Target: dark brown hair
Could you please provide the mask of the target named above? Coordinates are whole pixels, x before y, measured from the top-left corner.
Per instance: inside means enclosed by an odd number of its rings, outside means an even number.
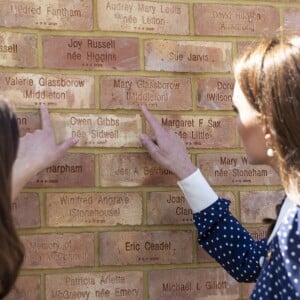
[[[18,124],[15,116],[8,104],[0,98],[0,245],[1,249],[0,254],[0,297],[2,300],[4,296],[8,294],[16,279],[24,257],[24,248],[18,236],[13,222],[11,210],[12,180],[12,167],[17,155],[19,136]]]
[[[257,111],[261,113],[262,119],[272,138],[272,143],[278,159],[280,175],[284,188],[287,189],[291,178],[297,179],[300,172],[300,64],[300,36],[293,36],[285,37],[283,35],[264,40],[257,45],[246,52],[238,61],[235,66],[235,78],[244,94],[249,102]]]

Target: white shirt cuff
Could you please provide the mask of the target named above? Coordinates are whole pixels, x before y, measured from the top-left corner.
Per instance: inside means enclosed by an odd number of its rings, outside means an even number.
[[[180,181],[176,182],[181,189],[184,194],[187,201],[190,207],[194,213],[199,212],[205,209],[218,200],[218,196],[211,187],[202,174],[198,168],[194,173]]]

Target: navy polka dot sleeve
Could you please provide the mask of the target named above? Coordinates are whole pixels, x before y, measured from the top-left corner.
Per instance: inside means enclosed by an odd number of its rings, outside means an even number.
[[[216,261],[220,263],[225,270],[234,278],[240,282],[255,282],[261,270],[259,262],[260,258],[266,256],[267,248],[266,239],[255,241],[230,212],[229,207],[230,201],[223,199],[219,199],[213,204],[199,213],[193,214],[193,219],[198,231],[198,239],[199,243]]]

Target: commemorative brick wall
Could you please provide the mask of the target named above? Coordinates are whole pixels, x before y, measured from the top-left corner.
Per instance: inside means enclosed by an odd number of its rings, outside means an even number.
[[[2,0],[0,12],[0,81],[2,94],[15,105],[22,135],[41,126],[37,107],[44,102],[49,108],[58,142],[69,136],[79,137],[79,143],[60,160],[31,179],[20,195],[12,203],[13,218],[26,248],[25,261],[15,288],[6,299],[43,300],[78,299],[138,299],[149,300],[214,299],[219,300],[248,299],[253,284],[238,284],[197,245],[196,232],[192,223],[191,211],[177,185],[175,176],[152,161],[139,142],[138,134],[150,131],[139,111],[140,105],[145,104],[166,128],[171,128],[185,141],[193,161],[197,164],[220,195],[232,200],[231,211],[250,231],[254,238],[262,238],[266,231],[261,218],[274,216],[273,206],[281,200],[282,192],[277,175],[268,166],[253,166],[249,164],[236,131],[234,114],[231,109],[233,85],[232,66],[233,58],[256,40],[280,29],[299,32],[300,0],[235,1],[163,0],[144,1],[126,0],[67,0],[59,1],[41,0]]]

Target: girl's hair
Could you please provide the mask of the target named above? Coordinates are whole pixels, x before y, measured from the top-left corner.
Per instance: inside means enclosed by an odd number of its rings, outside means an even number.
[[[246,52],[239,60],[235,66],[235,78],[244,94],[249,102],[257,111],[261,113],[263,123],[271,135],[273,146],[278,158],[280,175],[284,188],[287,189],[290,183],[290,179],[294,179],[298,180],[300,169],[300,140],[299,136],[300,122],[300,36],[293,36],[286,37],[280,36],[264,40],[254,47]]]
[[[2,300],[4,296],[8,294],[16,279],[24,257],[24,248],[18,236],[13,222],[11,210],[12,180],[12,172],[13,164],[16,158],[17,154],[19,139],[19,133],[17,120],[9,105],[4,100],[0,99],[0,249],[0,297]]]

